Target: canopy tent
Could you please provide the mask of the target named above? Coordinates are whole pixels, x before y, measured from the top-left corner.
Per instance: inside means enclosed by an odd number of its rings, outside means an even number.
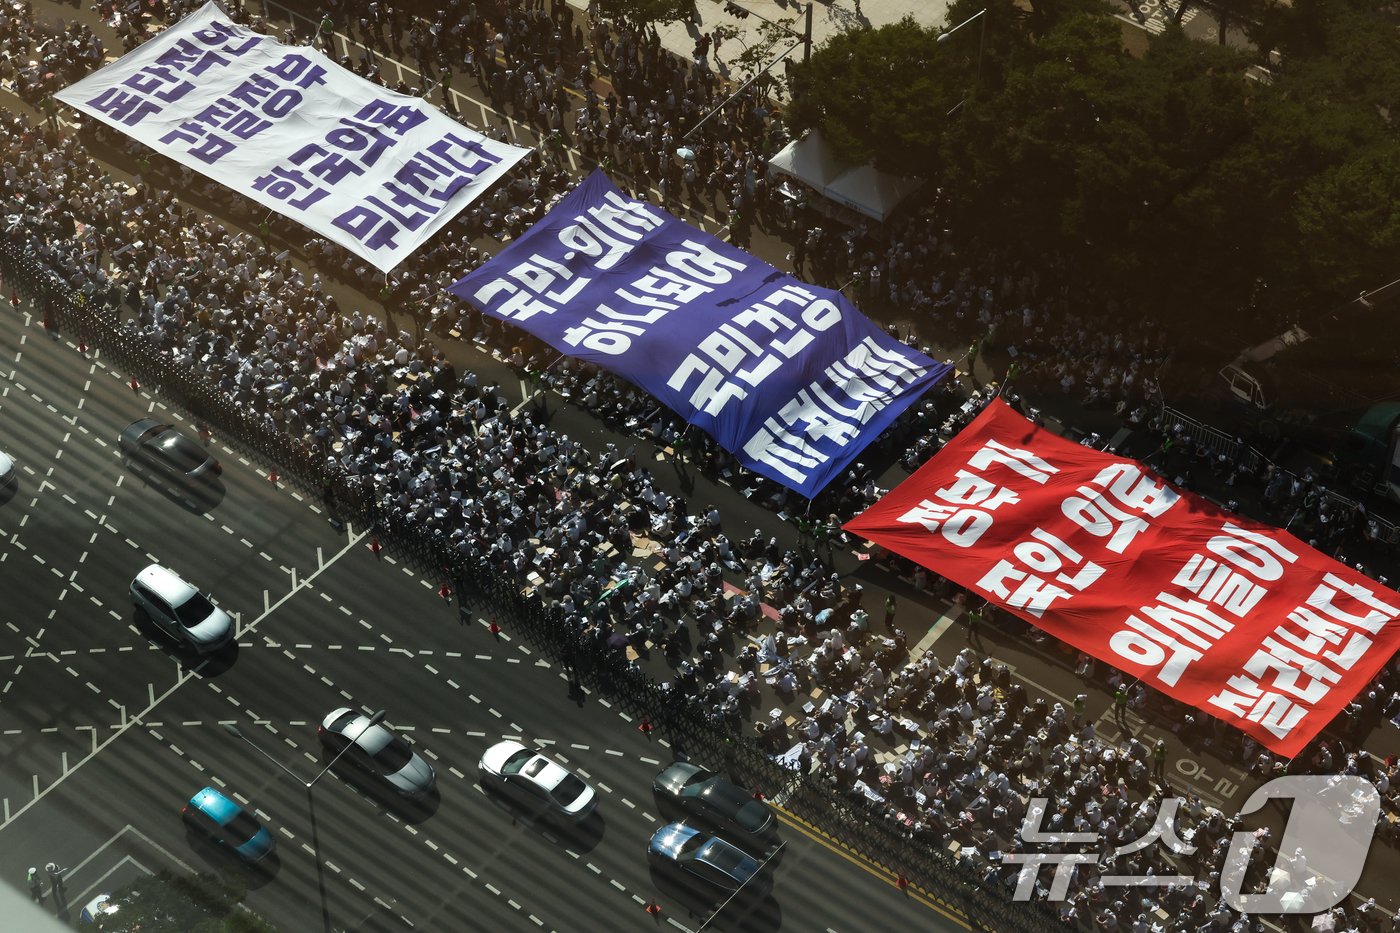
[[[822,194],[827,198],[846,205],[876,220],[882,220],[890,214],[903,199],[920,187],[921,181],[917,179],[892,175],[882,172],[867,164],[850,169],[825,188]]]
[[[795,178],[820,191],[840,177],[847,167],[836,161],[821,135],[820,130],[814,129],[801,139],[792,141],[770,160],[769,169]]]
[[[807,185],[829,200],[852,209],[879,222],[885,220],[902,200],[921,186],[922,180],[883,173],[871,165],[851,166],[836,160],[818,129],[813,129],[801,139],[790,142],[768,163],[770,172],[789,176]]]

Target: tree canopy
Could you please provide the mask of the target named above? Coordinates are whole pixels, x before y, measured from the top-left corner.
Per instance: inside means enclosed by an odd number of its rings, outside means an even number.
[[[969,238],[1020,245],[1032,258],[1051,252],[1070,261],[1068,269],[1131,300],[1124,307],[1195,310],[1175,316],[1187,326],[1250,306],[1273,324],[1391,279],[1400,247],[1400,144],[1391,110],[1400,100],[1400,34],[1383,20],[1381,0],[1297,0],[1289,5],[1237,0],[1228,12],[1257,44],[1251,51],[1190,39],[1175,25],[1149,39],[1146,53],[1135,56],[1124,50],[1121,25],[1098,0],[1036,0],[1028,13],[1005,0],[985,6],[985,38],[974,21],[939,43],[938,35],[978,14],[983,0],[958,0],[942,29],[927,29],[911,21],[834,35],[793,71],[789,124],[798,131],[820,126],[839,159],[933,180]],[[1246,77],[1251,64],[1268,64],[1271,49],[1281,58],[1260,81]]]

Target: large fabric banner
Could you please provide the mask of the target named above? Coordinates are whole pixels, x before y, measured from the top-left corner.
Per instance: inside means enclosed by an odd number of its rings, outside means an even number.
[[[1279,754],[1294,757],[1374,676],[1400,645],[1400,595],[1307,546],[1286,532],[1228,513],[1190,492],[1178,492],[1137,462],[1083,447],[1036,427],[998,399],[912,477],[844,527],[943,575],[1061,639],[1163,692],[1234,725]]]
[[[627,197],[596,170],[526,233],[486,264],[448,289],[487,313],[525,329],[567,355],[585,359],[628,379],[710,434],[745,466],[809,497],[816,494],[917,398],[951,369],[887,336],[838,292],[811,286],[649,204]]]
[[[232,22],[211,2],[128,54],[54,95],[68,105],[129,135],[165,155],[297,221],[367,260],[381,271],[391,270],[530,151],[482,137],[416,98],[394,93],[343,69],[313,47],[290,47]]]

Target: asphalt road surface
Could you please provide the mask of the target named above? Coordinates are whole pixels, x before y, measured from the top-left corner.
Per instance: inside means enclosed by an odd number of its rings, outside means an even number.
[[[54,862],[69,869],[65,891],[73,912],[93,895],[162,868],[239,874],[249,885],[248,906],[286,931],[440,929],[604,930],[631,924],[699,930],[714,903],[650,872],[645,841],[663,820],[649,781],[673,756],[665,737],[646,734],[599,696],[572,694],[565,677],[505,631],[497,641],[473,612],[465,624],[437,586],[371,549],[363,529],[335,530],[318,508],[214,438],[210,445],[225,467],[215,489],[195,499],[123,460],[114,441],[127,422],[149,415],[195,429],[92,353],[84,354],[26,314],[5,313],[0,326],[0,447],[16,459],[20,478],[0,503],[0,734],[5,752],[0,770],[0,876],[17,887],[28,865]],[[952,929],[958,926],[916,896],[901,894],[886,875],[837,852],[789,822],[768,899],[719,913],[707,930],[868,930],[874,916],[909,929]],[[437,768],[439,792],[423,806],[411,806],[340,767],[304,787],[326,764],[314,729],[327,712],[341,705],[388,710],[388,720]],[[597,816],[568,834],[529,818],[480,787],[477,762],[484,748],[505,736],[539,746],[588,777],[602,794]],[[132,576],[149,562],[165,563],[213,595],[237,620],[237,646],[208,658],[195,657],[136,620],[127,592]],[[269,872],[253,874],[184,832],[178,810],[194,791],[210,784],[249,804],[277,837],[278,853]],[[232,723],[263,753],[228,733]],[[643,909],[652,900],[662,909],[655,919]]]

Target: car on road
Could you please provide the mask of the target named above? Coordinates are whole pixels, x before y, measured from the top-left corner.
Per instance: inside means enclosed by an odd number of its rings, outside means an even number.
[[[245,861],[256,864],[271,855],[275,848],[275,838],[251,813],[225,794],[211,787],[205,787],[194,795],[180,813],[187,827],[222,846],[231,849]]]
[[[766,843],[775,832],[776,821],[770,808],[747,791],[714,773],[690,762],[675,762],[660,772],[653,781],[653,791],[662,803],[672,805],[721,832],[737,833],[745,839]]]
[[[147,417],[131,423],[119,436],[119,448],[126,455],[142,463],[155,468],[175,478],[185,480],[209,480],[221,474],[221,465],[208,451],[173,426]]]
[[[17,475],[14,461],[11,457],[2,451],[0,451],[0,488],[5,488],[15,482]]]
[[[597,800],[595,789],[575,774],[536,751],[512,740],[505,740],[491,746],[481,757],[480,764],[484,784],[500,790],[524,807],[555,819],[571,823],[580,823],[595,811]]]
[[[176,640],[189,645],[201,654],[216,651],[228,644],[235,635],[233,620],[227,612],[219,608],[204,594],[173,571],[159,564],[151,564],[144,569],[132,580],[130,594],[137,611]]]
[[[332,754],[345,753],[340,759],[386,783],[402,796],[417,800],[429,794],[435,785],[435,771],[407,742],[382,723],[371,722],[371,718],[351,708],[338,708],[327,715],[316,731],[321,741]]]
[[[663,870],[674,871],[685,880],[697,881],[708,887],[731,893],[747,885],[746,889],[758,893],[759,880],[753,880],[761,868],[757,859],[730,843],[716,836],[712,836],[686,824],[673,822],[658,829],[651,838],[648,848],[649,862]]]

